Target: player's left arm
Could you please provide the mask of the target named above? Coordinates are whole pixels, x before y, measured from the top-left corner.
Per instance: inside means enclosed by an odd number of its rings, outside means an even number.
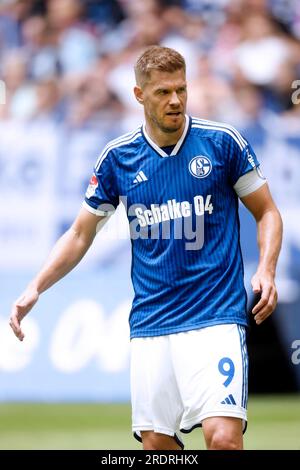
[[[259,262],[257,270],[252,278],[251,282],[254,293],[261,293],[261,297],[258,303],[254,307],[252,311],[255,320],[258,325],[262,323],[275,309],[277,302],[277,291],[275,283],[275,279],[276,267],[282,241],[282,221],[281,216],[273,200],[267,182],[257,190],[241,198],[243,203],[256,219],[259,251]]]

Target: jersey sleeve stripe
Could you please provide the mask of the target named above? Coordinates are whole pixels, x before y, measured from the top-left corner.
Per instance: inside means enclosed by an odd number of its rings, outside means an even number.
[[[214,126],[215,127],[195,124],[191,126],[194,128],[198,128],[202,129],[215,130],[221,131],[226,133],[232,137],[238,145],[240,148],[242,152],[246,146],[245,144],[241,144],[236,135],[230,130],[226,128]]]
[[[246,146],[247,144],[247,142],[239,132],[236,128],[226,123],[208,120],[197,118],[193,118],[193,122],[197,122],[197,123],[215,126],[219,127],[223,127],[228,129],[234,132],[236,135],[241,141],[242,144],[243,142]]]
[[[225,128],[233,132],[236,136],[239,141],[240,141],[241,145],[247,145],[247,142],[237,130],[232,126],[222,123],[213,121],[197,119],[198,118],[193,118],[193,123],[210,126],[214,127],[218,127]]]
[[[134,131],[130,133],[124,135],[120,137],[109,142],[108,143],[104,148],[97,160],[95,167],[97,167],[100,160],[103,154],[112,147],[113,147],[119,143],[124,141],[125,142],[126,142],[132,138],[137,134],[140,132],[140,128],[139,128]]]
[[[108,142],[107,146],[112,145],[119,142],[123,140],[125,140],[129,139],[135,135],[136,133],[141,131],[141,126],[135,129],[135,130],[122,135]]]
[[[141,133],[139,129],[131,138],[129,138],[125,139],[118,142],[112,143],[112,142],[106,146],[98,158],[98,159],[95,166],[95,170],[98,171],[103,161],[106,157],[110,150],[133,142],[137,138],[141,136]]]

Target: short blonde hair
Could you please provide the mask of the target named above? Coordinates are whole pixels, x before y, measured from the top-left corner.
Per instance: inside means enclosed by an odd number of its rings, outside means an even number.
[[[137,60],[134,69],[135,73],[136,81],[138,85],[144,85],[146,81],[150,78],[151,71],[156,70],[156,71],[169,72],[171,73],[180,70],[186,71],[186,67],[185,60],[182,55],[173,49],[166,47],[159,46],[155,45],[147,48]]]

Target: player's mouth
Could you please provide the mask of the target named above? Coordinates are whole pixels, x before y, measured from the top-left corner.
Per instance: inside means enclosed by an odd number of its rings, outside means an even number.
[[[170,112],[166,113],[166,115],[171,116],[177,117],[181,115],[182,113],[179,111],[173,111],[175,112]]]

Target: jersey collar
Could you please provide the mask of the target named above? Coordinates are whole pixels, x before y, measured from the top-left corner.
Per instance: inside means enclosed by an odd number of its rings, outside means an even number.
[[[183,145],[184,142],[189,130],[190,126],[190,117],[187,115],[185,115],[185,125],[184,130],[180,138],[172,151],[170,155],[168,154],[153,141],[148,134],[146,130],[146,124],[144,123],[142,127],[142,133],[145,139],[150,146],[162,157],[168,157],[177,155]]]

